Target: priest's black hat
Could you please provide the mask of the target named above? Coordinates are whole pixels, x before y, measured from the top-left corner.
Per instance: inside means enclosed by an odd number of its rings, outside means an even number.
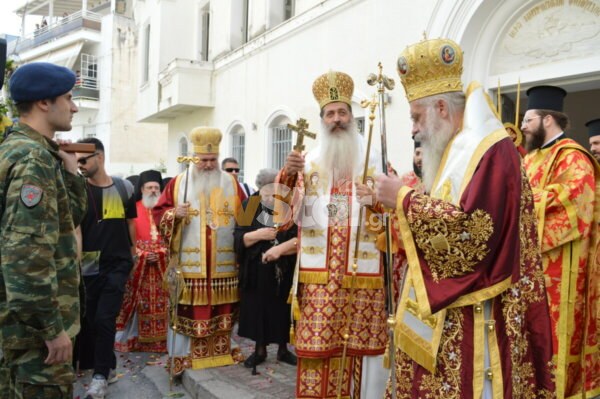
[[[131,176],[127,176],[126,179],[127,180],[132,184],[134,188],[138,186],[137,185],[139,180],[139,175],[129,175]]]
[[[528,101],[527,108],[528,110],[535,109],[540,109],[561,112],[563,112],[563,105],[564,97],[568,94],[565,90],[561,88],[553,86],[536,86],[527,90]]]
[[[600,118],[588,121],[585,125],[588,129],[588,133],[589,137],[597,136],[600,135]]]
[[[135,192],[136,196],[136,202],[142,199],[141,189],[145,183],[152,182],[157,182],[160,186],[161,192],[163,189],[163,185],[162,176],[160,172],[155,170],[147,170],[140,173]]]

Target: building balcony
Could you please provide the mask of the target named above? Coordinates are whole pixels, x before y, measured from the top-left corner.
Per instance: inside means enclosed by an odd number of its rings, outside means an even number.
[[[87,41],[100,42],[101,15],[88,11],[79,11],[63,18],[59,21],[46,27],[38,29],[34,33],[19,40],[10,41],[7,51],[8,55],[17,54],[22,62],[39,61],[44,61],[55,62],[44,57],[49,54],[58,52],[64,48],[73,47],[77,44]]]
[[[73,96],[73,100],[77,106],[81,109],[88,109],[99,110],[99,91],[96,79],[88,78],[83,78],[80,82],[78,81],[72,91]]]
[[[159,75],[159,80],[158,113],[153,117],[170,119],[182,114],[187,114],[204,107],[214,107],[213,70],[213,66],[210,62],[182,59],[173,59],[168,65]]]

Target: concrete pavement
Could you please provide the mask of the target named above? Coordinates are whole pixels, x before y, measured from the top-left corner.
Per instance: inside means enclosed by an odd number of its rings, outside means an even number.
[[[169,389],[169,377],[166,368],[167,356],[147,353],[122,353],[116,352],[118,361],[117,370],[118,382],[109,385],[107,399],[151,399],[172,398],[195,399],[283,399],[294,398],[296,375],[296,367],[276,361],[277,345],[268,345],[268,359],[257,367],[258,374],[253,376],[250,369],[244,367],[243,363],[235,364],[230,366],[200,370],[186,370],[180,380],[174,385],[173,389]],[[91,379],[91,371],[80,373],[74,389],[74,398],[84,399],[85,390]],[[254,342],[240,337],[234,332],[232,337],[233,345],[237,345],[245,360],[254,350]]]

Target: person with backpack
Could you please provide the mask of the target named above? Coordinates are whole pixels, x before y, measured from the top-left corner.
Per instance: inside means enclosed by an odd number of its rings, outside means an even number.
[[[136,250],[135,245],[136,237],[134,220],[137,216],[133,185],[129,181],[108,175],[105,169],[105,153],[103,143],[95,138],[85,138],[78,142],[95,144],[95,152],[91,154],[76,153],[79,170],[87,180],[88,210],[80,227],[82,247],[82,272],[86,293],[86,313],[76,347],[80,369],[93,368],[93,376],[86,395],[96,399],[105,398],[108,383],[117,380],[110,377],[116,366],[116,358],[113,348],[115,343],[116,321],[122,301],[124,290],[134,261]]]

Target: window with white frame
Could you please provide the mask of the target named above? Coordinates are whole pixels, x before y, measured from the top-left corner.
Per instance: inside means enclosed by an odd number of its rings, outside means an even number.
[[[179,156],[188,156],[188,142],[187,138],[183,137],[179,139]],[[184,172],[186,167],[186,163],[181,163],[179,167],[179,172]]]
[[[98,89],[98,80],[97,61],[97,57],[94,55],[83,53],[81,55],[80,70],[78,70],[79,76],[77,77],[78,81],[76,83],[81,87],[91,89]]]
[[[295,0],[285,0],[284,5],[284,20],[288,20],[294,16],[295,8]]]
[[[209,47],[210,25],[210,20],[209,5],[207,5],[200,10],[200,27],[199,32],[200,36],[199,38],[200,46],[200,50],[199,59],[202,61],[208,61],[209,57]]]
[[[240,170],[238,176],[238,181],[244,183],[245,157],[245,137],[243,128],[239,126],[231,132],[231,151],[232,157],[236,159],[238,163]]]
[[[282,124],[271,127],[271,168],[280,169],[284,166],[286,158],[292,147],[292,131],[287,127],[287,123]]]
[[[230,44],[232,49],[238,48],[247,42],[249,37],[249,0],[231,0],[231,19]]]
[[[149,24],[145,27],[144,34],[144,42],[143,63],[142,84],[148,83],[149,77],[150,52],[151,32],[151,27]]]
[[[295,10],[295,0],[267,0],[268,14],[267,29],[270,29],[289,19],[293,17]]]

